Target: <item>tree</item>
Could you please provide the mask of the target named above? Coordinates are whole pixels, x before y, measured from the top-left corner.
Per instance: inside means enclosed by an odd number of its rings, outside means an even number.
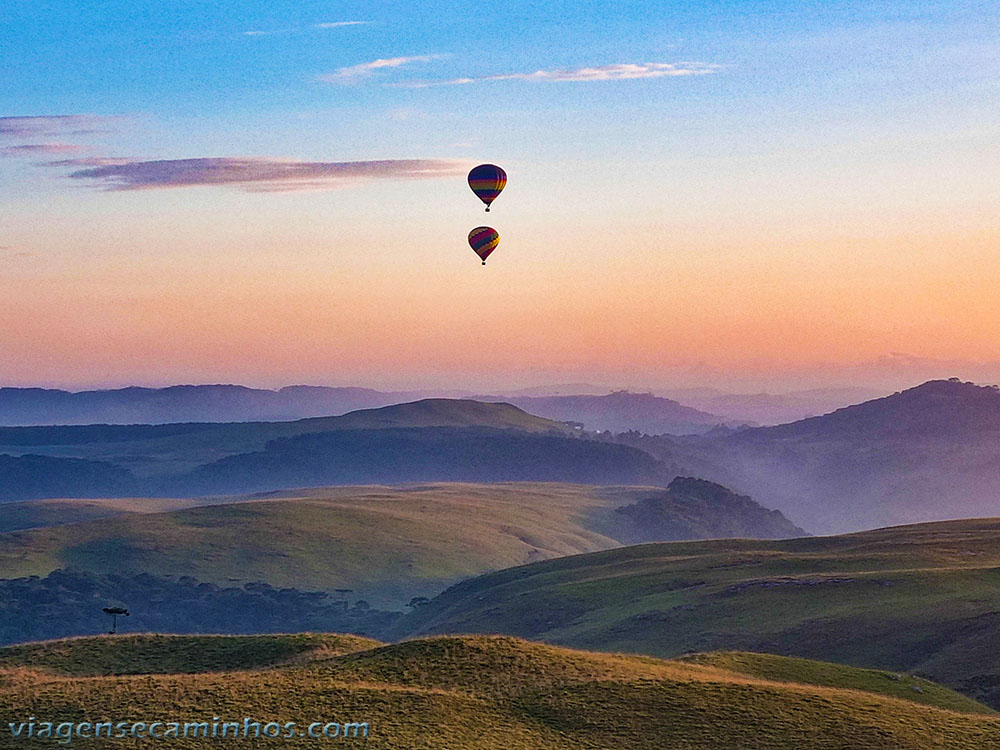
[[[103,612],[113,618],[113,626],[109,634],[117,634],[117,620],[118,616],[130,616],[129,612],[126,608],[120,607],[103,607]]]

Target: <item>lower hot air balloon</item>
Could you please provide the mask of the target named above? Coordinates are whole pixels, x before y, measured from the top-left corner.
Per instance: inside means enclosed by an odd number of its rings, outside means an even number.
[[[491,164],[482,164],[473,168],[468,175],[468,182],[471,189],[486,205],[486,211],[489,212],[491,203],[497,198],[506,185],[507,179],[506,172],[498,166]]]
[[[474,229],[469,233],[468,240],[471,247],[482,260],[482,265],[486,266],[486,259],[498,246],[500,237],[497,231],[490,227],[481,226]]]

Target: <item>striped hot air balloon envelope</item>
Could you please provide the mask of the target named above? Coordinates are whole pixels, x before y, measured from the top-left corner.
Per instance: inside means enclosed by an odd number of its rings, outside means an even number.
[[[486,266],[486,259],[498,246],[500,237],[497,231],[490,227],[483,226],[473,229],[470,233],[468,239],[470,245],[482,261],[482,265]]]
[[[468,176],[468,182],[471,189],[486,205],[486,211],[489,212],[491,203],[497,198],[506,185],[507,179],[506,172],[501,168],[492,164],[482,164],[472,169]]]

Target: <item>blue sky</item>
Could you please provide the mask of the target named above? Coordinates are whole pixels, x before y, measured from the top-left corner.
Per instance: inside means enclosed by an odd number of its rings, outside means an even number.
[[[449,145],[441,136],[482,138],[496,147],[531,149],[536,143],[568,153],[593,147],[576,139],[609,140],[602,123],[644,125],[685,115],[692,124],[732,125],[737,116],[746,131],[780,120],[792,136],[819,117],[830,117],[856,130],[888,124],[917,129],[907,118],[933,102],[955,110],[955,118],[995,105],[997,3],[857,2],[470,3],[190,2],[50,2],[10,0],[4,4],[0,105],[5,114],[119,113],[145,115],[152,133],[132,135],[132,142],[178,155],[183,149],[264,148],[310,156]],[[518,80],[413,90],[380,85],[422,79],[443,80],[628,63],[696,61],[721,65],[720,73],[685,81],[654,79],[623,85],[533,85]],[[443,56],[380,72],[352,87],[321,83],[318,77],[378,58]],[[411,120],[382,134],[381,143],[358,142],[372,116],[392,111]],[[555,112],[567,119],[562,133],[546,115]],[[433,122],[413,124],[416,112],[430,114]],[[352,21],[364,24],[323,28],[318,26]],[[954,124],[939,110],[942,128]]]
[[[345,285],[386,347],[426,335],[429,348],[476,350],[478,330],[455,309],[415,331],[381,316],[417,280],[429,291],[408,301],[421,310],[466,278],[464,233],[484,216],[471,205],[461,176],[470,164],[491,160],[506,166],[512,179],[493,216],[504,238],[487,283],[477,276],[468,299],[501,325],[523,325],[554,315],[578,332],[598,313],[580,310],[579,295],[599,302],[604,317],[640,274],[618,332],[640,320],[679,321],[603,346],[599,327],[545,364],[552,342],[506,339],[510,351],[536,351],[529,371],[548,378],[614,376],[628,357],[650,383],[664,368],[704,363],[728,372],[821,366],[823,356],[854,363],[892,351],[975,361],[1000,359],[987,322],[998,311],[979,286],[997,230],[1000,123],[1000,2],[424,2],[50,2],[6,0],[0,9],[0,118],[66,116],[56,121],[0,119],[0,293],[0,334],[24,320],[26,284],[64,301],[17,349],[24,366],[0,365],[0,380],[28,381],[44,367],[66,368],[55,380],[91,383],[105,364],[47,338],[51,329],[75,325],[97,293],[105,318],[74,338],[117,336],[123,383],[181,377],[266,382],[325,379],[325,362],[258,373],[230,366],[204,369],[207,348],[190,354],[190,364],[160,375],[164,362],[184,361],[180,344],[160,361],[138,325],[115,313],[129,300],[147,302],[168,317],[185,305],[177,288],[196,296],[210,280],[221,298],[251,302],[269,278],[286,314],[318,268]],[[420,362],[395,361],[402,381],[441,382],[447,372],[494,373],[498,364],[471,355],[433,372]],[[951,278],[965,303],[951,310],[939,299],[931,321],[914,301],[939,277]],[[562,299],[515,321],[505,299],[527,306],[540,289]],[[746,310],[739,315],[703,300],[727,294],[737,278],[755,281],[735,294]],[[379,161],[377,179],[347,174],[340,162]],[[289,313],[277,341],[309,323]],[[744,346],[739,329],[753,323],[759,337]],[[354,378],[371,376],[350,348]],[[806,300],[817,305],[814,320],[795,313]],[[358,319],[331,315],[330,326],[358,325]],[[830,351],[813,342],[824,337],[841,343]],[[279,354],[287,365],[298,353],[284,346]],[[947,245],[950,266],[934,252]],[[785,342],[789,324],[802,329]],[[506,381],[524,379],[511,367]]]

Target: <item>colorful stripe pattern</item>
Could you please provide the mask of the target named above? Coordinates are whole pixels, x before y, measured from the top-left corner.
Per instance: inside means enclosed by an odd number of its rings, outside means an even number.
[[[471,247],[481,259],[484,266],[488,256],[495,250],[499,243],[500,238],[498,233],[494,228],[484,226],[473,229],[470,233],[468,239]]]
[[[506,185],[507,179],[506,172],[501,168],[492,164],[482,164],[472,169],[468,176],[468,182],[471,189],[486,205],[489,212],[491,203],[497,198]]]

